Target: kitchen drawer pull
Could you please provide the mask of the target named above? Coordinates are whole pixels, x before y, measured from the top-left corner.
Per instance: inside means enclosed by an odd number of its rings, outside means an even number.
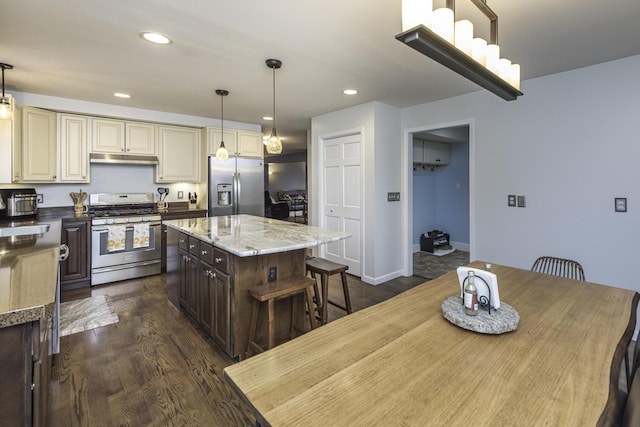
[[[222,262],[223,259],[219,257],[216,257],[215,260],[216,263],[218,263]]]
[[[189,247],[191,249],[195,248],[195,244],[190,244]]]
[[[201,253],[201,255],[205,255],[209,252],[206,250],[202,250]]]

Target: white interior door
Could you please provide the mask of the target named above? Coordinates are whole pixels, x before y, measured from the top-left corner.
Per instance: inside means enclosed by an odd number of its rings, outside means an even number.
[[[361,276],[362,238],[362,176],[361,153],[361,138],[359,134],[323,140],[322,149],[322,187],[322,222],[324,227],[334,230],[347,232],[351,233],[351,237],[340,241],[327,244],[323,256],[332,261],[348,265],[350,274]]]

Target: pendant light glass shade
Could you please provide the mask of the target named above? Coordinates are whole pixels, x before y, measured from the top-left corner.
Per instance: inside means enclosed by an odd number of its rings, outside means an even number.
[[[229,95],[229,91],[218,89],[215,93],[221,97],[221,140],[220,145],[216,152],[216,158],[220,161],[224,161],[228,160],[229,156],[228,150],[226,148],[224,142],[224,106],[223,101],[225,96]]]
[[[277,134],[276,128],[275,99],[275,70],[280,68],[282,65],[282,61],[275,59],[267,59],[266,62],[267,66],[273,70],[273,124],[272,131],[266,146],[266,150],[268,154],[278,154],[282,153],[282,143],[280,139]]]
[[[0,63],[0,67],[2,71],[2,96],[0,99],[0,119],[13,119],[13,111],[11,103],[11,100],[9,96],[5,95],[5,90],[4,73],[5,69],[13,69],[13,66],[5,63]]]

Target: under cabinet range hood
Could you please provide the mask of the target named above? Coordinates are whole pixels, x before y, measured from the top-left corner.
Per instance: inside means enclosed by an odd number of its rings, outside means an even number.
[[[90,163],[97,163],[120,164],[150,165],[156,165],[160,163],[157,156],[137,155],[106,153],[90,153]]]

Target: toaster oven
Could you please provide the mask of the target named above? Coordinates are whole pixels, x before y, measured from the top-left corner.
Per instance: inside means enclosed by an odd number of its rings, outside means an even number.
[[[38,208],[37,203],[37,197],[36,190],[32,188],[27,188],[25,189],[0,189],[0,219],[12,219],[30,217],[37,215]]]

